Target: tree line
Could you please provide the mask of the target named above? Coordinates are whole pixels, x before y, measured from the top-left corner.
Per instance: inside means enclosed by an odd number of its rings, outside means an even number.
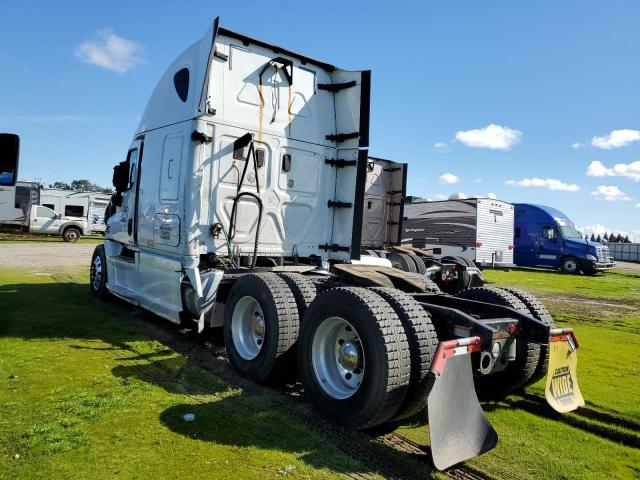
[[[607,234],[606,231],[603,238],[599,233],[597,236],[592,232],[591,236],[585,235],[585,240],[596,242],[621,243],[632,243],[627,234],[624,238],[620,233],[616,234],[615,233]]]
[[[109,187],[102,187],[88,180],[84,179],[79,179],[77,180],[73,180],[70,184],[62,181],[57,181],[49,185],[49,188],[54,188],[64,190],[68,190],[84,192],[93,192],[109,194],[113,194],[114,190]]]

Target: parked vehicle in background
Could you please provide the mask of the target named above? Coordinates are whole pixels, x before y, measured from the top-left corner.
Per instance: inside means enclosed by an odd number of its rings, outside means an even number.
[[[577,274],[581,271],[588,275],[592,275],[599,271],[613,268],[615,264],[607,246],[603,244],[585,240],[570,219],[562,212],[552,207],[541,205],[519,203],[515,205],[514,241],[515,251],[514,257],[516,265],[520,266],[559,269],[564,273]]]
[[[88,222],[85,218],[79,217],[68,217],[57,213],[48,207],[40,205],[32,205],[30,211],[28,222],[28,229],[29,233],[37,234],[60,235],[66,242],[75,242],[83,235],[89,235],[90,231]]]
[[[513,236],[514,220],[513,205],[503,201],[487,198],[466,198],[437,201],[430,201],[416,197],[408,197],[404,206],[404,216],[402,234],[402,245],[425,249],[431,252],[437,258],[460,256],[480,267],[513,267]]]
[[[484,282],[480,271],[471,260],[459,255],[457,250],[451,253],[443,254],[438,250],[424,248],[420,246],[401,242],[407,218],[405,214],[406,184],[408,165],[370,156],[368,160],[363,213],[362,244],[363,254],[375,256],[387,259],[393,267],[409,272],[424,275],[437,284],[437,288],[452,294],[457,293],[471,286],[481,286]],[[507,238],[511,239],[512,226],[509,226]]]
[[[38,205],[40,200],[40,186],[38,182],[30,182],[18,181],[12,186],[0,185],[0,228],[4,229],[23,230],[28,229],[31,209],[32,205]]]
[[[26,231],[36,234],[59,235],[66,241],[71,242],[77,241],[81,236],[90,234],[90,225],[86,216],[77,216],[58,213],[51,208],[54,204],[42,205],[43,200],[47,201],[47,197],[43,195],[44,190],[38,182],[29,182],[17,181],[14,186],[0,186],[0,228],[5,230]],[[69,208],[65,213],[80,213]]]
[[[47,207],[59,214],[65,217],[72,218],[85,219],[89,226],[90,232],[104,233],[106,227],[105,220],[105,211],[108,205],[112,195],[98,192],[87,192],[49,188],[43,188],[40,193],[40,205]]]

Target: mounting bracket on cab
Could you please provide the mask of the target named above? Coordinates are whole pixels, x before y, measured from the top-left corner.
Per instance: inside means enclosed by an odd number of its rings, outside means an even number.
[[[202,143],[208,143],[212,142],[212,137],[205,134],[205,133],[197,131],[192,131],[191,137],[192,141],[196,141]]]

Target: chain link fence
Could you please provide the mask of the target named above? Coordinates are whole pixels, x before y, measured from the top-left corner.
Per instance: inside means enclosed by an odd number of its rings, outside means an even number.
[[[610,254],[615,260],[619,261],[640,262],[640,243],[607,243],[608,249],[609,247]]]

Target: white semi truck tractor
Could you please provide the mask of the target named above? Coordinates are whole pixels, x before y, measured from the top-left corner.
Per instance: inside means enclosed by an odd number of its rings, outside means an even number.
[[[259,383],[302,382],[306,398],[330,420],[358,430],[403,420],[427,408],[434,465],[441,470],[495,447],[498,437],[483,413],[474,388],[502,394],[540,379],[550,370],[547,393],[550,404],[559,411],[573,410],[583,402],[575,378],[576,341],[571,329],[555,329],[547,311],[528,294],[514,289],[472,288],[453,296],[440,292],[425,275],[395,269],[387,259],[361,253],[368,162],[370,71],[349,71],[223,28],[217,18],[203,38],[185,50],[169,68],[154,89],[124,160],[113,169],[116,191],[108,211],[104,244],[96,247],[91,263],[90,288],[96,298],[112,294],[176,323],[193,322],[201,329],[222,326],[229,363],[241,375]]]

